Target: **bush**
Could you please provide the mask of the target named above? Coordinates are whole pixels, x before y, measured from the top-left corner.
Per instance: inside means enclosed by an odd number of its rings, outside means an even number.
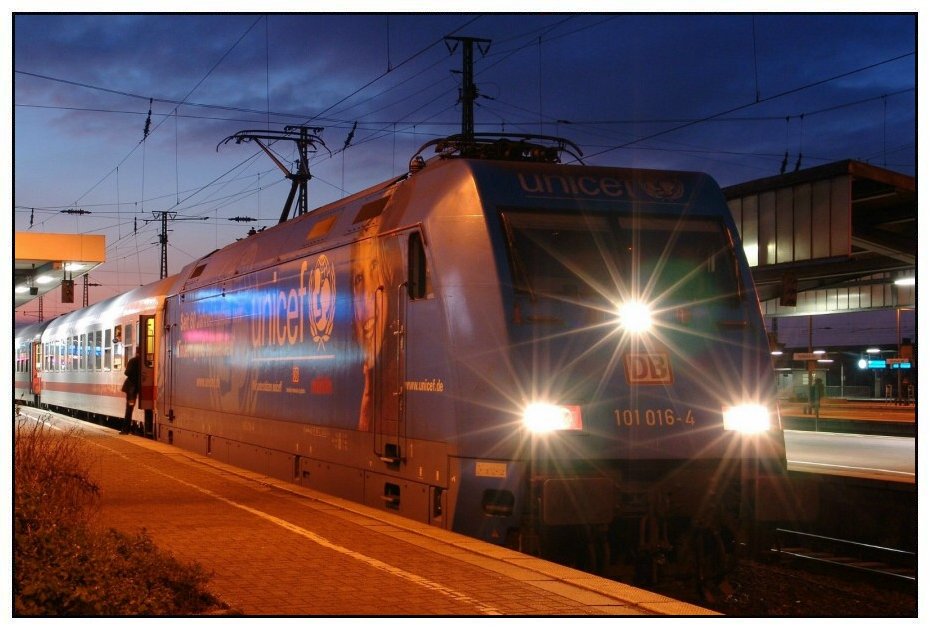
[[[15,542],[14,612],[23,616],[107,616],[140,615],[149,616],[198,614],[218,607],[218,602],[200,587],[209,577],[196,565],[185,566],[159,551],[144,532],[133,538],[112,530],[99,532],[80,524],[76,524],[43,531]]]
[[[29,534],[38,530],[55,527],[59,524],[86,520],[99,495],[99,489],[91,480],[88,472],[90,459],[86,446],[76,435],[74,429],[64,433],[52,429],[44,422],[33,422],[22,416],[17,416],[14,435],[14,507],[16,534]]]
[[[115,531],[93,527],[90,518],[99,498],[99,487],[90,479],[89,450],[75,431],[61,432],[50,429],[45,423],[16,416],[14,442],[14,546],[13,610],[17,616],[65,616],[190,615],[216,612],[224,606],[202,588],[210,577],[196,564],[183,565],[157,549],[145,531],[133,537]]]

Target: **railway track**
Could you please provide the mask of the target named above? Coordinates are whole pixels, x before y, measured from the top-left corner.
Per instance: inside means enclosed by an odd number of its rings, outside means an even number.
[[[770,550],[782,557],[802,562],[809,566],[817,566],[834,571],[847,572],[862,572],[876,576],[894,578],[904,584],[916,584],[916,554],[912,552],[784,529],[777,529],[775,546]]]

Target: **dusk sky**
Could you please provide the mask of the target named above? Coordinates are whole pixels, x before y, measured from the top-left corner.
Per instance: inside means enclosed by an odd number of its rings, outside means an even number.
[[[404,172],[416,149],[431,139],[460,132],[460,49],[450,53],[444,35],[491,39],[487,54],[475,50],[476,131],[561,135],[580,145],[587,164],[707,171],[724,186],[778,174],[784,161],[788,171],[851,158],[911,175],[917,175],[917,16],[908,15],[842,14],[454,14],[13,15],[13,195],[16,231],[105,234],[108,262],[92,273],[92,303],[159,278],[158,211],[177,213],[169,234],[168,273],[248,233],[277,222],[290,186],[279,168],[253,144],[219,144],[236,131],[306,124],[320,127],[325,145],[311,159],[310,208],[317,207]],[[60,305],[55,291],[45,297],[45,318],[81,305]],[[292,142],[273,147],[282,161],[291,165],[296,155]],[[339,5],[301,3],[302,9]],[[887,10],[914,10],[882,3]]]

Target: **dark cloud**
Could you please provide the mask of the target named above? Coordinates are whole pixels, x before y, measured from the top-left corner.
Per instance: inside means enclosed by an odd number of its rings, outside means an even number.
[[[916,170],[916,54],[915,15],[813,14],[635,14],[420,14],[22,15],[13,16],[16,230],[30,217],[24,208],[51,208],[42,217],[41,230],[101,230],[113,241],[125,238],[134,212],[164,209],[193,214],[209,208],[217,222],[262,207],[269,221],[275,221],[287,192],[281,171],[253,145],[216,145],[238,130],[305,123],[326,127],[322,137],[335,155],[321,151],[314,156],[311,206],[325,203],[403,171],[413,151],[429,139],[459,131],[458,99],[460,51],[449,52],[442,37],[454,34],[492,39],[488,53],[475,52],[475,77],[480,93],[475,116],[479,131],[515,131],[565,135],[579,143],[592,163],[707,171],[725,185],[776,174],[787,151],[790,170],[802,153],[802,168],[852,157],[913,175]],[[232,238],[225,226],[205,225],[177,232],[172,269]],[[54,208],[74,203],[99,205],[100,214],[118,204],[122,213],[92,222],[56,217]],[[135,265],[143,275],[159,261],[150,251]],[[294,159],[293,147],[281,142],[274,149],[285,163]],[[359,125],[348,153],[339,153],[354,123]],[[150,136],[141,145],[151,98]]]

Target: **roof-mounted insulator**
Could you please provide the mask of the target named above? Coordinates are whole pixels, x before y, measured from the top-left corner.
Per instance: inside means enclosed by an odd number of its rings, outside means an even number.
[[[423,169],[425,165],[425,161],[423,157],[419,155],[414,155],[416,156],[412,157],[409,163],[409,172],[412,174],[416,173]]]

